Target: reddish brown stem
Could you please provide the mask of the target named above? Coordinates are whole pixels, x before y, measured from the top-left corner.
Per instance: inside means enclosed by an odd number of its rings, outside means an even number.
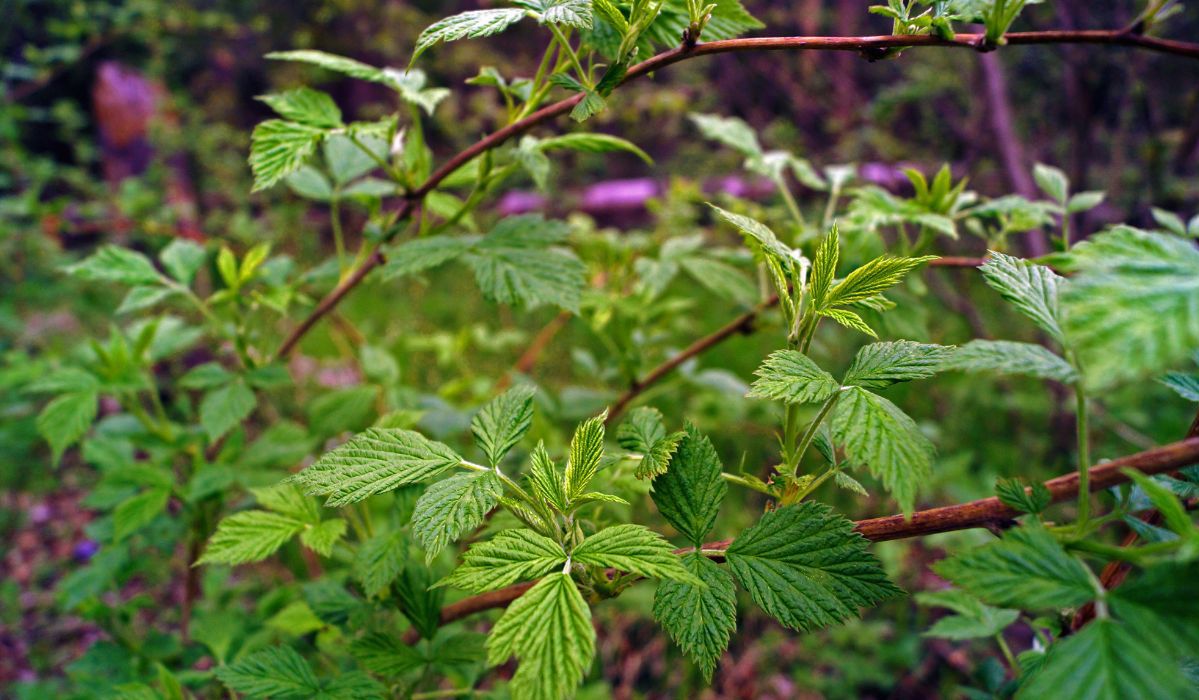
[[[952,41],[930,36],[797,37],[771,37],[723,40],[684,46],[661,53],[630,68],[621,84],[692,57],[744,51],[783,50],[816,51],[849,51],[862,53],[868,58],[883,57],[888,49],[923,47],[953,47],[975,49],[983,49],[983,34],[959,34]],[[549,105],[485,137],[448,160],[423,183],[410,193],[401,210],[400,220],[411,214],[417,203],[451,174],[485,152],[489,151],[545,122],[569,112],[583,97],[579,94]],[[1005,36],[1006,43],[1013,45],[1056,44],[1090,44],[1125,46],[1199,59],[1199,44],[1143,36],[1123,30],[1086,30],[1012,33]],[[360,265],[352,274],[325,297],[283,342],[276,354],[279,359],[288,355],[309,330],[376,267],[383,262],[382,254],[377,252]]]
[[[876,542],[920,537],[938,533],[985,527],[1010,521],[1021,514],[992,497],[955,505],[915,512],[909,519],[899,515],[857,521],[854,528],[867,539]],[[1161,474],[1187,466],[1199,460],[1199,437],[1189,439],[1106,462],[1089,470],[1091,492],[1105,489],[1130,481],[1122,470],[1135,469],[1147,475]],[[443,624],[483,611],[506,606],[525,592],[532,584],[527,582],[464,599],[443,608],[441,618]],[[1055,504],[1076,498],[1080,476],[1075,472],[1045,482]],[[725,550],[733,540],[724,540],[703,545],[704,551]],[[681,554],[691,549],[676,550]]]

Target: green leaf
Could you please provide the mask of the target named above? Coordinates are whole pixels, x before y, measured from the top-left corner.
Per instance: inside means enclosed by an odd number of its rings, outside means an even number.
[[[423,53],[438,43],[454,41],[466,38],[478,38],[498,34],[525,17],[528,12],[521,8],[495,8],[465,12],[438,21],[426,28],[418,37],[412,60],[413,62]]]
[[[732,576],[728,571],[698,552],[692,552],[682,556],[683,565],[706,585],[700,586],[685,582],[664,580],[659,583],[654,596],[653,613],[655,619],[683,651],[699,668],[709,684],[719,658],[724,654],[736,625],[736,596]]]
[[[378,682],[365,673],[353,671],[343,673],[336,677],[328,680],[324,683],[320,694],[316,697],[320,700],[383,700],[390,697],[390,693]]]
[[[1078,373],[1067,361],[1041,345],[1009,341],[973,340],[958,349],[948,357],[941,369],[949,371],[986,372],[1008,375],[1025,375],[1071,384],[1078,380]]]
[[[1189,374],[1185,374],[1177,372],[1168,372],[1159,380],[1164,384],[1172,389],[1180,396],[1189,401],[1195,402],[1199,402],[1199,375]]]
[[[580,101],[572,108],[570,115],[574,121],[581,123],[589,119],[593,116],[603,111],[606,107],[606,101],[602,95],[595,91],[587,90]]]
[[[591,0],[522,0],[516,4],[534,9],[540,13],[542,23],[560,24],[581,29],[591,29],[593,24],[592,5]]]
[[[666,473],[654,478],[651,496],[663,517],[694,546],[701,547],[704,538],[713,527],[727,490],[722,474],[723,468],[719,457],[709,439],[689,424]]]
[[[1199,562],[1166,562],[1154,565],[1135,578],[1110,591],[1108,601],[1114,614],[1135,627],[1144,637],[1144,643],[1159,647],[1159,653],[1168,656],[1183,655],[1193,657],[1199,654],[1199,566]]]
[[[266,509],[297,519],[309,524],[318,524],[321,520],[319,507],[314,500],[304,495],[302,491],[292,484],[282,483],[270,487],[250,489],[258,503]]]
[[[460,472],[429,487],[417,502],[412,519],[412,533],[426,551],[426,562],[431,562],[443,548],[480,525],[503,493],[503,488],[495,472]]]
[[[824,307],[828,293],[833,285],[839,260],[839,232],[835,223],[830,231],[822,240],[816,251],[811,274],[810,289],[812,304],[817,309]]]
[[[1055,167],[1037,163],[1034,167],[1033,177],[1040,189],[1054,201],[1064,205],[1067,201],[1069,186],[1068,179],[1063,171]]]
[[[1063,333],[1060,325],[1059,290],[1063,283],[1063,279],[1047,267],[990,250],[987,260],[980,269],[987,284],[999,292],[1001,296],[1059,342],[1063,342]]]
[[[394,589],[400,604],[400,610],[425,639],[431,639],[435,636],[440,625],[441,610],[445,595],[444,590],[433,587],[432,570],[427,567],[414,566],[405,568],[395,584]]]
[[[977,599],[961,590],[951,589],[942,591],[918,593],[915,598],[920,605],[932,607],[944,607],[952,610],[958,614],[941,618],[921,636],[960,640],[991,637],[999,633],[1018,619],[1020,614],[1018,610],[1004,609],[987,606]]]
[[[313,50],[294,50],[296,51],[274,52],[266,54],[266,58],[271,59],[306,63],[344,74],[354,78],[377,82],[383,82],[383,71],[373,66],[352,59],[321,51]]]
[[[166,271],[177,281],[186,286],[191,284],[195,276],[204,263],[208,254],[202,245],[182,238],[175,238],[159,253],[159,258]]]
[[[117,506],[113,514],[114,541],[120,541],[147,525],[165,510],[170,496],[170,488],[159,488],[144,491],[125,500]]]
[[[63,394],[50,401],[37,416],[36,427],[39,434],[45,439],[52,449],[52,464],[57,464],[65,450],[84,436],[89,429],[97,414],[98,408],[98,394],[94,391],[87,390]]]
[[[229,564],[234,565],[263,560],[306,527],[304,522],[286,516],[259,510],[252,510],[233,514],[223,519],[209,541],[206,549],[198,564]]]
[[[819,367],[809,358],[799,351],[787,349],[773,352],[754,373],[759,377],[753,384],[748,397],[778,400],[788,403],[819,403],[825,401],[841,389],[841,384],[830,374]]]
[[[566,491],[563,473],[559,470],[550,457],[543,442],[539,442],[530,456],[531,467],[526,477],[531,487],[538,498],[548,503],[559,512],[566,512],[569,500]]]
[[[955,347],[900,340],[867,345],[860,349],[844,378],[844,383],[872,389],[884,388],[898,383],[931,377],[941,369],[946,360],[954,355]]]
[[[210,441],[215,441],[250,415],[257,403],[254,393],[243,381],[237,380],[207,392],[201,402],[199,409],[199,417]]]
[[[822,504],[805,502],[798,505],[781,507],[766,513],[760,521],[742,533],[727,549],[727,559],[735,577],[764,611],[789,628],[804,631],[828,626],[857,616],[859,609],[901,594],[901,590],[889,581],[876,560],[867,550],[867,541],[853,530],[853,523]]]
[[[667,436],[661,412],[654,407],[643,406],[632,410],[616,431],[616,441],[623,448],[630,451],[644,454],[649,452],[653,445]]]
[[[265,624],[268,628],[279,631],[292,636],[301,636],[325,628],[325,622],[319,618],[305,601],[299,600],[288,605],[267,620]]]
[[[370,597],[377,597],[387,590],[404,569],[407,557],[407,539],[403,531],[395,531],[377,535],[367,540],[358,548],[353,565],[354,576],[362,585],[363,591]]]
[[[643,150],[635,144],[625,139],[606,134],[596,133],[572,133],[541,140],[538,144],[538,148],[543,151],[565,149],[589,153],[627,152],[635,155],[648,164],[653,165],[653,159]]]
[[[1162,516],[1168,528],[1179,535],[1191,535],[1195,532],[1195,528],[1185,507],[1175,495],[1166,487],[1157,481],[1134,469],[1126,468],[1121,472],[1129,477],[1145,494],[1153,505]]]
[[[679,430],[654,442],[648,451],[644,453],[635,471],[635,477],[639,479],[651,479],[666,472],[670,462],[685,434]]]
[[[782,243],[770,228],[752,218],[727,211],[714,205],[709,204],[719,218],[730,224],[740,232],[747,240],[752,241],[764,251],[768,253],[777,260],[789,265],[792,258],[790,249]]]
[[[117,282],[132,286],[139,285],[160,285],[164,280],[149,258],[135,251],[115,245],[104,245],[90,256],[81,261],[64,268],[65,272],[75,277],[88,281],[100,281]]]
[[[739,152],[747,158],[761,156],[763,151],[755,132],[748,124],[739,118],[714,115],[692,113],[687,116],[706,138],[714,140]]]
[[[413,274],[437,267],[461,256],[472,249],[482,239],[477,236],[439,236],[421,238],[407,242],[394,248],[388,255],[388,261],[382,269],[382,277],[387,280]]]
[[[462,458],[446,445],[428,439],[418,433],[409,430],[371,428],[356,436],[346,443],[321,457],[316,463],[291,478],[311,495],[329,496],[326,507],[340,507],[395,488],[399,486],[422,481],[461,464]]]
[[[575,562],[593,566],[611,568],[649,578],[687,582],[696,585],[702,585],[701,581],[685,568],[669,543],[658,534],[641,525],[623,524],[605,528],[588,537],[574,549],[571,555]]]
[[[701,9],[711,4],[710,18],[703,30],[702,38],[707,41],[733,38],[749,30],[763,28],[763,24],[745,9],[741,0],[712,0],[711,3],[700,4]],[[662,10],[646,32],[647,36],[657,44],[670,47],[677,46],[684,30],[689,26],[689,18],[685,3],[664,3]]]
[[[578,426],[570,444],[570,452],[564,475],[564,483],[567,499],[571,500],[585,492],[591,481],[598,472],[603,456],[603,448],[607,410],[599,415],[588,419]]]
[[[1085,368],[1088,384],[1099,389],[1120,381],[1158,373],[1186,360],[1199,344],[1199,262],[1199,251],[1192,241],[1172,236],[1119,227],[1093,236],[1070,250],[1070,265],[1077,273],[1063,293],[1062,303],[1066,316],[1066,331]]]
[[[933,565],[938,574],[990,604],[1021,609],[1052,609],[1078,606],[1093,599],[1095,592],[1090,575],[1082,563],[1068,554],[1047,530],[1037,525],[1028,525],[1006,531],[1002,539],[962,553]]]
[[[464,553],[463,562],[452,574],[435,585],[442,586],[452,586],[476,593],[498,589],[520,581],[538,578],[562,565],[567,559],[566,552],[553,540],[526,529],[502,531],[490,540],[474,544]]]
[[[547,576],[510,605],[491,631],[487,641],[488,664],[499,665],[514,655],[519,663],[511,685],[514,697],[545,698],[564,698],[572,695],[590,666],[595,652],[595,636],[589,608],[569,576],[557,573]]]
[[[1083,192],[1072,195],[1066,203],[1066,214],[1076,214],[1091,210],[1098,206],[1104,201],[1106,196],[1104,192],[1094,191],[1089,192]]]
[[[308,663],[294,650],[288,647],[269,647],[255,652],[235,663],[215,669],[215,676],[229,689],[253,698],[296,699],[316,697],[320,690],[320,684]]]
[[[1198,694],[1183,675],[1176,659],[1163,655],[1152,645],[1145,644],[1146,634],[1137,634],[1128,624],[1109,619],[1096,619],[1077,633],[1051,646],[1041,667],[1029,677],[1021,687],[1018,697],[1028,699],[1053,697],[1062,700],[1126,700],[1130,698],[1195,698]]]
[[[340,518],[325,520],[315,525],[308,525],[300,534],[300,540],[302,544],[322,556],[327,557],[332,555],[334,545],[344,536],[347,524],[345,520]]]
[[[1023,481],[1016,479],[999,479],[996,483],[996,493],[998,498],[1004,505],[1024,513],[1038,514],[1047,508],[1052,502],[1052,494],[1042,482],[1034,481],[1030,487],[1026,487]]]
[[[415,648],[404,644],[396,635],[384,633],[374,632],[352,642],[349,652],[361,666],[370,672],[391,678],[398,677],[424,668],[429,661]]]
[[[910,258],[896,258],[883,256],[875,259],[850,272],[843,280],[832,288],[827,296],[826,305],[830,307],[844,306],[874,297],[900,282],[908,273],[929,261],[934,260],[938,256],[926,256]]]
[[[269,106],[284,119],[320,129],[331,129],[343,126],[341,112],[331,97],[326,93],[306,87],[301,87],[281,93],[263,95],[258,98]]]
[[[476,280],[484,294],[489,300],[524,308],[533,308],[545,304],[554,304],[564,309],[577,312],[582,290],[585,285],[585,267],[572,252],[548,246],[563,242],[569,234],[569,228],[562,222],[545,220],[538,215],[506,217],[477,245],[465,255],[464,260],[474,271]]]
[[[844,309],[824,309],[817,312],[818,316],[829,318],[844,327],[861,332],[872,337],[877,338],[877,334],[865,322],[857,313]]]
[[[126,314],[151,308],[171,296],[180,293],[177,289],[162,287],[151,287],[139,286],[130,289],[114,313],[121,314]]]
[[[683,257],[678,262],[691,278],[718,296],[748,306],[753,305],[757,299],[758,290],[752,281],[739,269],[722,261],[707,257]]]
[[[255,180],[252,191],[259,191],[269,188],[288,175],[298,170],[314,153],[324,135],[324,131],[316,127],[275,119],[259,123],[252,132],[249,162]]]
[[[489,464],[493,466],[498,465],[510,449],[515,446],[531,426],[533,414],[532,399],[536,391],[531,385],[521,385],[512,388],[483,407],[472,420],[471,427],[477,445],[486,454]]]
[[[913,512],[917,487],[930,479],[934,448],[930,441],[922,434],[914,421],[890,401],[861,388],[856,387],[843,393],[834,412],[832,426],[835,442],[844,447],[847,461],[853,465],[867,467],[871,472],[895,498],[906,515]]]

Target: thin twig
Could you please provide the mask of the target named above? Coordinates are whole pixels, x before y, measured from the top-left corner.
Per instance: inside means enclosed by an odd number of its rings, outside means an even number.
[[[909,519],[899,515],[857,521],[854,529],[868,540],[878,542],[920,537],[938,533],[986,527],[998,523],[1006,523],[1022,514],[993,497],[955,505],[915,512]],[[1107,462],[1089,469],[1089,484],[1092,491],[1102,490],[1130,481],[1122,469],[1136,469],[1147,475],[1166,473],[1192,464],[1199,458],[1199,438],[1188,439]],[[507,606],[531,587],[534,582],[525,582],[494,591],[466,598],[444,607],[441,612],[441,623],[446,624],[479,612]],[[1076,498],[1079,482],[1079,473],[1075,472],[1044,482],[1055,504]],[[727,549],[733,540],[703,544],[702,550],[713,559],[721,559],[719,552]],[[687,547],[676,552],[680,554],[694,551]]]
[[[924,35],[845,37],[770,37],[722,40],[684,46],[661,53],[630,68],[621,84],[690,58],[733,52],[781,50],[859,52],[871,59],[883,57],[889,48],[952,47],[978,50],[983,48],[983,34],[958,34],[952,41]],[[495,148],[545,122],[567,113],[583,98],[581,93],[547,106],[483,138],[451,158],[429,176],[427,180],[409,193],[397,220],[402,221],[413,213],[418,203],[448,176],[480,155]],[[1199,44],[1144,36],[1121,30],[1084,30],[1011,33],[1004,37],[1009,45],[1082,44],[1126,46],[1185,57],[1199,59]],[[383,253],[375,252],[348,277],[317,304],[306,319],[289,334],[275,354],[279,359],[288,355],[309,330],[376,267],[383,263]]]

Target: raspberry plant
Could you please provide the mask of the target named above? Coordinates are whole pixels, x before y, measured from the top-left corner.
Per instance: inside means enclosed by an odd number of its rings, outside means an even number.
[[[570,698],[597,665],[596,608],[650,579],[654,598],[644,608],[709,682],[738,628],[738,591],[796,635],[840,624],[905,593],[870,550],[870,542],[990,526],[996,539],[957,551],[932,567],[949,587],[916,592],[920,605],[953,611],[926,630],[931,637],[992,640],[1006,664],[987,697],[1193,697],[1193,660],[1199,656],[1198,533],[1186,506],[1199,488],[1196,436],[1095,467],[1091,455],[1093,407],[1109,392],[1155,375],[1189,402],[1199,401],[1199,378],[1186,366],[1199,344],[1199,221],[1159,211],[1154,231],[1120,225],[1078,241],[1070,217],[1100,204],[1101,192],[1073,193],[1062,171],[1040,165],[1034,176],[1045,198],[983,197],[944,168],[931,176],[909,170],[910,198],[861,181],[854,165],[817,166],[787,150],[767,150],[747,123],[723,115],[691,114],[698,136],[743,155],[745,168],[775,187],[781,211],[729,197],[696,215],[742,243],[717,247],[659,217],[668,235],[630,245],[579,232],[570,222],[538,215],[490,216],[484,206],[519,176],[548,189],[561,150],[651,159],[639,145],[608,133],[531,133],[559,114],[584,123],[606,109],[618,109],[622,83],[692,56],[760,48],[844,48],[834,39],[784,37],[756,43],[733,38],[762,25],[738,1],[529,0],[457,14],[423,30],[407,68],[384,68],[311,49],[269,55],[390,88],[394,110],[382,119],[349,121],[329,94],[302,86],[260,98],[277,116],[254,128],[249,160],[256,191],[283,185],[331,212],[336,257],[305,273],[263,244],[241,251],[176,240],[151,256],[111,244],[65,269],[78,280],[127,286],[118,314],[139,314],[26,387],[50,396],[37,421],[56,462],[76,444],[101,473],[90,504],[108,512],[100,555],[60,586],[62,604],[99,620],[138,660],[141,676],[115,690],[126,695],[289,697],[446,697],[505,692],[516,698]],[[466,413],[446,409],[440,426],[403,381],[394,359],[368,343],[358,356],[368,383],[304,400],[284,362],[303,337],[376,269],[385,281],[423,279],[441,268],[472,278],[484,300],[519,313],[552,306],[601,337],[608,356],[579,358],[603,381],[630,388],[584,416],[569,438],[556,429],[570,401],[525,375],[486,378]],[[1074,393],[1077,474],[1045,482],[999,481],[994,498],[920,511],[937,463],[935,431],[904,409],[903,385],[957,371],[1042,381]],[[778,422],[777,449],[769,463],[735,462],[718,433],[656,409],[656,382],[756,320],[778,332],[774,350],[762,359],[746,395]],[[1134,29],[1095,33],[1010,34],[1027,1],[891,2],[870,9],[893,20],[893,36],[857,38],[850,46],[872,59],[896,58],[904,48],[951,46],[987,51],[1041,41],[1122,44],[1199,57],[1199,47],[1146,36],[1172,3],[1149,3]],[[417,64],[446,43],[492,36],[524,21],[544,28],[547,48],[531,78],[485,66],[469,83],[496,91],[507,125],[437,166],[422,123],[453,92],[431,84]],[[975,338],[956,346],[903,338],[894,316],[925,302],[921,268],[943,264],[942,246],[969,235],[991,249],[977,265],[985,284],[1029,324],[1027,340]],[[178,542],[185,554],[179,649],[161,654],[136,627],[136,605],[106,603],[102,595],[143,556],[167,556]],[[231,612],[221,587],[245,585],[251,564],[276,558],[307,582],[258,632]],[[734,322],[643,372],[668,321],[690,302],[679,286],[743,308]],[[863,501],[882,491],[901,515],[855,522],[817,498],[829,485]],[[1046,227],[1057,233],[1055,252],[1036,261],[1013,255],[1018,235]],[[731,485],[756,508],[735,530],[720,515]],[[1017,658],[1003,631],[1017,624],[1037,641]],[[348,251],[341,211],[363,222],[359,251]],[[1119,548],[1107,540],[1115,523],[1127,523],[1142,540]],[[793,194],[791,179],[825,201],[808,213]],[[468,616],[503,607],[484,636]],[[309,640],[303,644],[269,644],[267,628]],[[214,660],[212,670],[191,670],[197,647]],[[448,356],[487,343],[449,339]],[[387,312],[421,313],[388,294]],[[197,345],[208,349],[202,363],[182,360]],[[983,25],[980,34],[956,34],[968,21]],[[242,425],[256,416],[264,427],[252,436]],[[97,423],[101,398],[116,406]]]

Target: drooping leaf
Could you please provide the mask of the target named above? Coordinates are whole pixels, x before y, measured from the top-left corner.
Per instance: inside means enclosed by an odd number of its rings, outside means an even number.
[[[828,626],[857,616],[859,608],[871,606],[903,592],[889,581],[877,561],[867,550],[867,540],[853,532],[853,523],[822,504],[805,502],[798,505],[781,507],[767,513],[753,526],[742,533],[727,549],[727,559],[735,577],[765,611],[788,628],[804,631]]]
[[[931,377],[939,371],[948,358],[952,358],[955,347],[902,341],[875,343],[860,348],[844,378],[844,383],[872,389],[884,388],[898,383]]]
[[[790,249],[782,243],[771,229],[755,219],[728,211],[714,205],[709,204],[719,218],[730,224],[735,228],[748,240],[752,241],[764,251],[768,253],[777,260],[788,261],[792,259]]]
[[[566,553],[555,541],[529,530],[504,530],[489,540],[472,545],[464,555],[462,564],[449,576],[438,582],[438,586],[452,586],[477,593],[498,589],[519,581],[538,578],[562,565],[567,559]]]
[[[317,50],[293,50],[295,51],[273,52],[266,55],[268,59],[300,62],[317,66],[359,79],[378,82],[382,80],[382,71],[376,67],[345,57]]]
[[[687,115],[705,137],[719,142],[734,149],[748,158],[762,155],[762,148],[753,129],[740,118],[694,113]]]
[[[1077,372],[1067,361],[1041,345],[1010,341],[999,341],[976,339],[967,343],[946,359],[943,369],[973,372],[991,372],[999,374],[1024,375],[1053,380],[1068,384],[1075,382],[1078,378]]]
[[[316,697],[320,690],[320,684],[308,663],[295,650],[288,647],[268,647],[255,652],[233,664],[216,669],[215,674],[222,683],[232,690],[252,698],[297,699]]]
[[[1090,576],[1082,563],[1068,554],[1047,530],[1037,525],[1027,525],[1006,531],[1002,539],[967,551],[940,562],[934,566],[936,572],[989,604],[1020,609],[1043,609],[1072,607],[1088,602],[1096,595]]]
[[[592,627],[590,610],[570,577],[561,573],[548,575],[511,604],[497,622],[487,640],[488,664],[497,665],[515,655],[518,665],[512,683],[513,696],[535,698],[565,698],[571,696],[589,668],[595,653],[595,633]]]
[[[429,487],[417,502],[412,519],[412,533],[426,551],[426,561],[431,562],[444,547],[480,525],[489,511],[495,506],[503,492],[502,486],[495,472],[463,472],[442,480]]]
[[[498,465],[505,455],[529,429],[533,414],[532,399],[536,389],[529,385],[519,385],[509,390],[486,405],[472,419],[471,428],[477,444],[487,456],[488,463],[493,466]]]
[[[689,425],[665,473],[654,479],[652,497],[662,516],[694,546],[701,546],[704,538],[713,527],[728,487],[722,477],[722,463],[711,442],[694,427]]]
[[[643,150],[635,144],[625,139],[602,133],[570,133],[542,140],[538,144],[538,148],[544,151],[560,149],[565,149],[589,153],[627,152],[635,155],[648,164],[653,164],[652,158]]]
[[[819,316],[828,318],[841,325],[852,330],[856,330],[872,337],[877,338],[875,331],[855,312],[845,309],[823,309],[817,312]]]
[[[980,269],[987,284],[1057,341],[1063,343],[1063,334],[1060,323],[1059,292],[1063,279],[1046,266],[1038,265],[1004,254],[991,251]]]
[[[605,528],[588,537],[572,551],[573,561],[593,566],[611,568],[649,578],[687,582],[696,585],[701,585],[700,581],[683,566],[681,560],[667,541],[658,534],[641,525],[623,524]]]
[[[916,492],[919,485],[927,483],[930,476],[934,449],[930,441],[922,434],[914,421],[889,400],[858,387],[843,392],[834,412],[832,426],[836,443],[844,447],[847,461],[853,465],[866,467],[896,499],[905,514],[910,514],[914,508]]]
[[[326,507],[338,507],[359,501],[369,496],[390,490],[402,485],[422,481],[460,464],[463,459],[446,445],[428,439],[418,433],[406,430],[370,428],[324,456],[311,466],[292,477],[308,494],[328,496]]]
[[[789,403],[821,403],[841,389],[841,384],[830,374],[819,367],[810,358],[796,350],[786,349],[773,352],[754,373],[759,377],[753,384],[749,396],[753,398],[762,398],[783,401]]]
[[[661,412],[657,408],[643,406],[632,410],[616,431],[616,440],[620,446],[632,452],[647,453],[655,443],[667,435]]]
[[[285,543],[305,528],[305,523],[290,517],[265,511],[252,510],[233,514],[223,519],[210,539],[203,555],[196,563],[203,564],[228,564],[235,565],[262,560],[271,555]]]
[[[732,576],[728,571],[698,552],[693,552],[682,556],[683,565],[706,585],[700,586],[685,582],[664,580],[659,583],[655,593],[653,608],[654,618],[704,674],[709,683],[718,660],[723,654],[736,627],[736,597]]]

